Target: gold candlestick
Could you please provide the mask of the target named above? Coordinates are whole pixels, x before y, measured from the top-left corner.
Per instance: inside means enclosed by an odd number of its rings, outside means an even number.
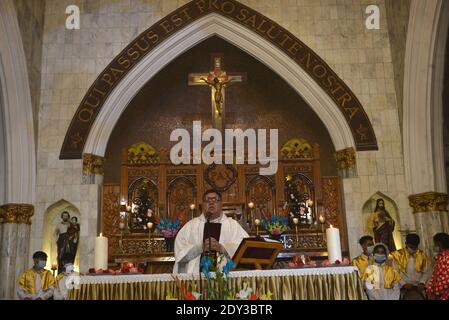
[[[57,262],[53,262],[51,266],[51,270],[52,270],[53,277],[55,277],[55,273],[58,268]]]
[[[256,237],[259,237],[259,229],[260,221],[259,219],[255,219],[254,223],[256,227]]]
[[[293,218],[293,222],[295,226],[296,240],[296,247],[299,247],[299,242],[298,229],[298,225],[299,221],[298,218]]]
[[[148,221],[147,226],[149,230],[149,235],[148,244],[150,254],[152,252],[151,245],[151,235],[153,224],[152,222],[149,222]]]
[[[195,204],[192,203],[190,206],[191,214],[191,221],[194,217],[195,209],[196,208]]]
[[[249,202],[248,205],[249,210],[250,208],[249,218],[247,219],[249,226],[250,231],[252,228],[252,222],[254,218],[253,216],[253,212],[254,204],[253,202]]]

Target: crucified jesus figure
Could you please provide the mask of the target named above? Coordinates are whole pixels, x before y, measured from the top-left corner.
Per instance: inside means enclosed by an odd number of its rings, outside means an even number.
[[[222,113],[222,109],[223,97],[222,91],[227,85],[232,80],[229,80],[221,82],[219,78],[215,77],[212,82],[207,79],[203,77],[200,79],[212,87],[215,88],[215,92],[214,99],[217,112],[220,117]]]

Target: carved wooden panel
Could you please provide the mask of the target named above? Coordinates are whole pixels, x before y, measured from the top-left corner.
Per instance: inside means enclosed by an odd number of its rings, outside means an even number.
[[[105,184],[102,188],[102,226],[101,231],[106,237],[111,236],[119,232],[118,226],[119,222],[120,188],[119,184]]]
[[[157,185],[159,176],[158,175],[158,167],[132,167],[128,169],[128,181],[132,182],[142,177],[146,177],[151,180],[155,182]]]
[[[239,202],[239,194],[238,173],[235,165],[214,165],[214,164],[207,167],[204,173],[205,189],[213,188],[221,191],[222,195],[222,201],[232,203]]]
[[[275,183],[271,177],[256,175],[258,176],[247,176],[246,189],[246,197],[248,202],[254,202],[256,210],[261,209],[269,212],[273,212],[276,206],[275,191]]]
[[[144,212],[138,209],[140,206],[142,209],[142,201],[140,193],[142,189],[146,191],[146,195],[151,202],[151,208],[150,208],[153,212],[157,212],[158,196],[158,190],[157,186],[155,182],[145,177],[139,177],[138,179],[131,182],[128,188],[128,199],[131,200],[132,208],[130,225],[133,232],[147,232],[146,222],[147,220],[146,216],[148,212]]]
[[[116,258],[120,258],[120,256],[147,256],[151,254],[155,254],[166,253],[165,246],[165,238],[152,238],[150,243],[148,236],[134,236],[124,235],[122,239],[117,236],[111,237],[109,240],[109,256]]]
[[[341,238],[342,246],[343,251],[346,251],[348,247],[347,240],[346,223],[342,207],[341,181],[339,177],[322,177],[323,197],[323,201],[324,213],[327,223],[335,226],[340,229]]]
[[[196,204],[196,185],[192,180],[187,177],[183,176],[178,176],[170,181],[168,184],[167,198],[168,206],[168,213],[173,214],[178,213],[184,211],[186,214],[186,222],[190,216],[188,213],[190,209],[190,204]]]

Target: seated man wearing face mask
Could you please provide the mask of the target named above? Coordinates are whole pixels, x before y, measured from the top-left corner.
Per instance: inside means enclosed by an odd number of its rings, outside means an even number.
[[[360,246],[362,247],[363,253],[351,261],[351,264],[355,266],[359,269],[359,274],[362,279],[365,272],[365,271],[369,264],[369,257],[372,255],[374,247],[373,237],[369,236],[370,235],[366,235],[362,237],[361,237],[359,241]]]
[[[414,234],[408,234],[405,241],[406,247],[390,253],[394,263],[393,266],[401,273],[401,298],[407,300],[425,299],[425,293],[426,285],[431,275],[430,276],[429,260],[427,256],[423,251],[418,249],[420,239],[418,235]]]
[[[366,269],[362,279],[363,280],[367,295],[370,300],[399,300],[400,294],[400,280],[401,278],[399,272],[394,269],[389,263],[387,259],[388,255],[388,249],[386,245],[381,243],[374,246],[373,255],[374,253],[374,261],[370,261],[370,265]]]
[[[33,254],[34,266],[30,269],[21,274],[18,281],[19,287],[17,292],[18,296],[21,300],[46,300],[50,299],[53,295],[54,287],[54,278],[51,271],[45,269],[47,258],[46,252],[38,251]]]
[[[66,300],[68,296],[69,291],[67,285],[68,281],[70,281],[70,277],[71,277],[76,274],[74,270],[74,266],[72,262],[64,262],[64,272],[59,273],[55,281],[54,300]]]

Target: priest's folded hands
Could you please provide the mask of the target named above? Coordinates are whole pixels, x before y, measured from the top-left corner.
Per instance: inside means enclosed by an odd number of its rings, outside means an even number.
[[[204,239],[203,246],[203,251],[213,251],[225,254],[227,253],[225,249],[215,238],[212,237],[205,240]],[[210,243],[209,241],[210,239]]]

